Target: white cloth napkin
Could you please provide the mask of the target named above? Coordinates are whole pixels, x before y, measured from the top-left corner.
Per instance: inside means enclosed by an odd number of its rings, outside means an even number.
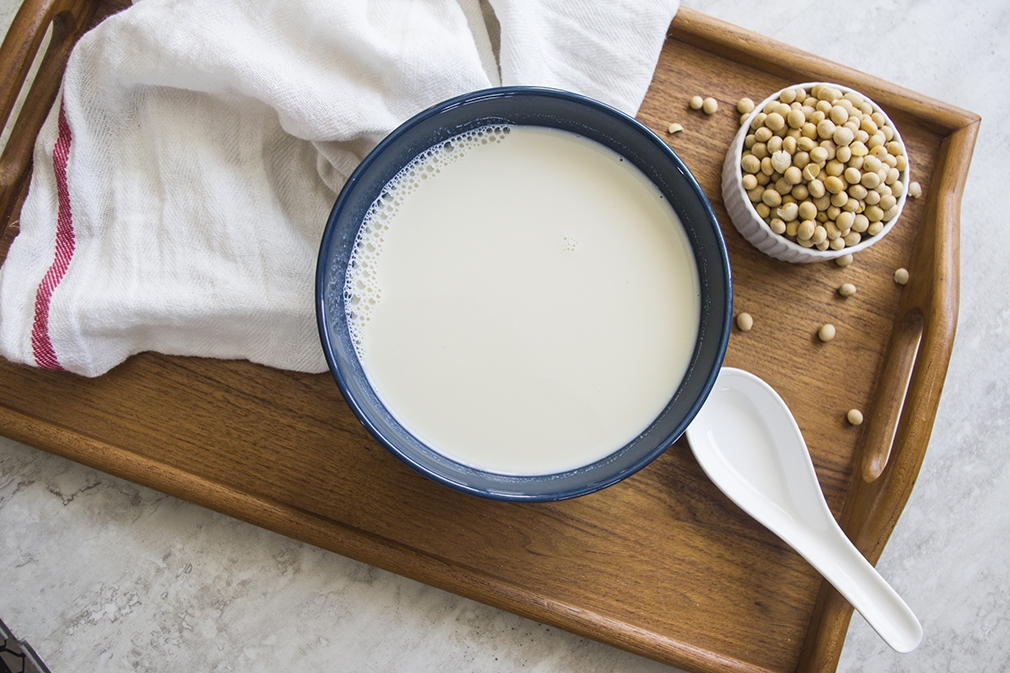
[[[415,113],[457,94],[498,85],[540,85],[574,90],[635,114],[647,90],[667,29],[679,3],[675,0],[619,0],[601,3],[556,0],[141,0],[84,35],[70,57],[59,100],[40,134],[34,156],[34,174],[16,238],[0,274],[0,355],[12,361],[96,377],[141,351],[248,360],[280,368],[310,372],[326,370],[314,317],[314,269],[321,232],[337,193],[357,163],[386,134]]]

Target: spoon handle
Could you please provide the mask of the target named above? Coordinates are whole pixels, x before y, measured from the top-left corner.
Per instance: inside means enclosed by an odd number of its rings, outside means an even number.
[[[789,541],[791,545],[839,591],[888,645],[900,653],[907,653],[916,648],[922,637],[922,627],[913,613],[903,600],[854,546],[838,525],[818,532],[817,541],[806,544],[797,540]]]

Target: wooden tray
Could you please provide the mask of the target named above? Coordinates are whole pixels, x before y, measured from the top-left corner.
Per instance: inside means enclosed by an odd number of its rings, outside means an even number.
[[[683,439],[646,469],[624,482],[590,496],[555,504],[510,504],[464,496],[420,477],[383,450],[355,420],[329,375],[302,375],[243,363],[142,354],[94,380],[0,362],[0,432],[12,438],[327,549],[495,606],[694,671],[834,671],[852,610],[798,555],[737,509],[704,477]],[[953,342],[958,296],[958,223],[960,199],[980,118],[683,8],[674,22],[639,118],[665,136],[695,173],[724,225],[735,281],[736,307],[755,316],[755,329],[731,337],[726,364],[747,368],[770,382],[790,404],[808,441],[827,500],[858,547],[875,563],[913,487],[929,438]],[[885,108],[901,129],[925,197],[908,203],[899,227],[845,269],[831,263],[795,267],[766,258],[743,240],[728,223],[719,191],[719,167],[739,122],[734,103],[745,95],[757,100],[792,82],[829,80],[861,90]],[[0,166],[0,260],[17,232],[17,215],[26,190],[33,139],[55,95],[69,49],[86,28],[127,3],[123,0],[27,0],[0,51],[2,119],[6,119],[45,29],[53,23],[53,41]],[[687,109],[686,100],[694,93],[717,97],[721,110],[711,118]],[[835,341],[821,345],[813,335],[824,321],[839,327]],[[867,424],[848,427],[844,413],[853,406],[865,410]],[[855,283],[859,293],[844,301],[834,291],[843,280]],[[902,265],[911,271],[911,282],[902,289],[890,277]],[[663,134],[670,121],[680,121],[686,131],[673,137]]]

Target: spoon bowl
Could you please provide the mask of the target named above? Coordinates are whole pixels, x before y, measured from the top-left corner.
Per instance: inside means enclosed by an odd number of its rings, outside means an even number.
[[[701,467],[718,488],[742,509],[792,547],[843,595],[890,647],[903,653],[912,651],[921,642],[922,628],[912,611],[854,546],[836,522],[823,496],[808,450],[793,416],[780,396],[760,378],[742,370],[724,367],[704,405],[686,431],[689,444]]]

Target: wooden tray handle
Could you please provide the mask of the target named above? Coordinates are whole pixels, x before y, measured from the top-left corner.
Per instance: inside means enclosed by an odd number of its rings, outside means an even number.
[[[77,0],[25,0],[13,20],[0,49],[0,81],[4,82],[0,95],[0,124],[6,126],[50,24],[53,30],[49,46],[29,90],[0,160],[0,237],[12,217],[14,208],[30,170],[34,142],[52,106],[60,87],[63,72],[72,47],[91,23],[95,12],[95,4]]]
[[[899,423],[905,410],[923,331],[923,312],[916,306],[897,319],[886,354],[865,438],[861,474],[866,483],[874,481],[883,473],[894,445]],[[909,405],[909,410],[914,409],[914,405]]]
[[[917,253],[910,263],[910,281],[904,289],[899,314],[885,357],[865,438],[859,470],[865,483],[875,482],[897,458],[896,453],[906,451],[917,454],[912,460],[916,471],[910,475],[912,484],[928,442],[937,405],[928,401],[937,399],[945,377],[955,332],[959,298],[958,283],[959,243],[958,239],[961,193],[967,167],[951,166],[943,178],[935,183],[927,197],[925,220],[930,224],[921,231]],[[951,146],[961,143],[974,144],[978,123],[948,135],[941,150],[940,165],[951,155]],[[932,276],[932,283],[916,282]],[[913,428],[926,428],[925,432],[915,432]]]
[[[896,323],[882,368],[866,438],[853,477],[840,524],[872,564],[876,562],[914,486],[928,444],[953,346],[959,302],[959,226],[961,198],[968,168],[967,161],[953,157],[970,157],[980,121],[976,120],[952,132],[944,139],[936,161],[937,177],[928,189],[923,228],[909,267],[910,280],[903,290]],[[890,404],[896,409],[887,414],[882,409]],[[916,282],[931,276],[932,282]]]

